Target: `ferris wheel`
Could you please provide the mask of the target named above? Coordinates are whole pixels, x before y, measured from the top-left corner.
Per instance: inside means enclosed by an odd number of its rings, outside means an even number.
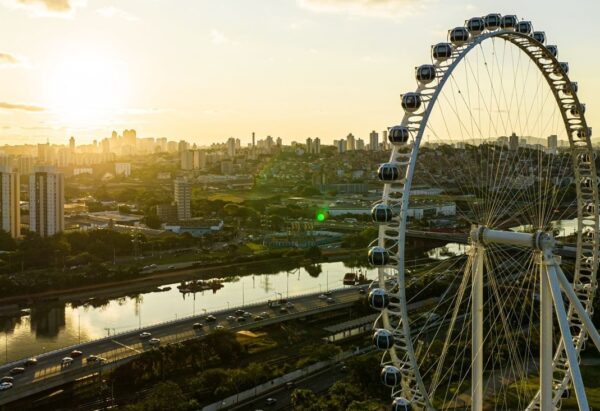
[[[371,306],[382,311],[375,324],[374,343],[382,351],[382,383],[392,388],[393,410],[472,409],[555,410],[569,397],[582,410],[589,409],[579,364],[589,336],[600,351],[600,336],[591,321],[592,303],[597,288],[598,248],[598,176],[583,104],[579,100],[577,83],[569,81],[569,64],[558,61],[558,47],[547,44],[545,32],[534,31],[532,23],[510,15],[491,14],[470,19],[448,32],[448,41],[431,46],[431,63],[416,67],[417,90],[400,96],[404,115],[401,124],[390,128],[387,135],[392,147],[390,161],[379,166],[378,177],[384,184],[382,200],[373,206],[372,217],[379,227],[379,236],[369,247],[368,260],[378,268],[379,285],[368,294]],[[468,242],[467,251],[437,259],[414,255],[413,247],[406,247],[414,224],[421,231],[445,231]]]

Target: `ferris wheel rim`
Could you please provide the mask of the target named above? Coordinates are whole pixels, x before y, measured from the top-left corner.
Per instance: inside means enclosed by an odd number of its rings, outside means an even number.
[[[598,265],[598,253],[597,238],[599,230],[598,211],[598,189],[595,183],[592,187],[591,200],[595,206],[594,215],[585,215],[581,189],[581,172],[576,154],[583,152],[593,155],[589,134],[580,139],[576,134],[577,130],[588,130],[583,106],[574,90],[570,97],[572,106],[576,107],[580,114],[578,120],[574,122],[567,117],[557,84],[571,85],[570,77],[564,71],[556,57],[550,53],[544,44],[537,41],[530,35],[508,30],[497,30],[479,34],[468,42],[454,49],[451,57],[445,61],[432,63],[436,69],[443,69],[443,76],[434,84],[419,84],[415,93],[424,96],[425,109],[418,114],[406,112],[400,126],[409,128],[414,135],[410,157],[404,156],[407,163],[407,170],[402,189],[401,212],[397,222],[398,233],[397,240],[398,251],[391,261],[396,265],[389,267],[396,270],[396,278],[399,289],[397,295],[399,302],[399,313],[394,313],[402,319],[402,331],[408,338],[402,342],[417,386],[411,392],[416,401],[429,409],[434,409],[421,376],[410,334],[411,330],[408,322],[407,301],[405,293],[405,245],[407,225],[407,211],[415,168],[424,131],[438,97],[449,77],[462,60],[475,47],[488,39],[502,38],[523,51],[534,63],[547,82],[555,98],[555,104],[560,108],[562,118],[569,142],[569,151],[572,156],[571,162],[575,173],[578,231],[574,284],[578,281],[582,268],[582,261],[585,256],[592,257],[591,270],[592,280],[596,281],[596,269]],[[594,230],[594,240],[592,246],[584,250],[582,234],[583,220],[593,218],[593,224],[585,224]],[[553,389],[553,395],[556,403],[568,386],[570,377],[568,372],[563,372],[561,384]],[[395,331],[390,325],[390,313],[387,309],[382,312],[382,318],[384,329]],[[582,349],[585,332],[581,327],[579,337],[575,347],[578,355]],[[392,363],[402,368],[395,347],[389,350]],[[385,281],[388,276],[385,272],[385,268],[379,268],[379,286],[385,289]],[[583,303],[588,313],[596,290],[592,289]],[[385,183],[381,203],[388,203],[391,184]],[[390,162],[396,162],[400,155],[398,147],[394,145],[391,153]],[[380,246],[384,245],[385,229],[380,226],[378,240]],[[551,78],[551,73],[556,69],[560,70],[561,79]],[[563,348],[560,343],[556,349],[555,358],[561,357]],[[571,323],[573,316],[573,310],[570,304],[568,310],[568,318]],[[596,176],[595,164],[592,160],[590,174]],[[542,66],[540,62],[542,54],[547,63]],[[576,147],[576,143],[585,143]],[[552,71],[544,69],[551,67]],[[534,399],[528,408],[532,407]]]

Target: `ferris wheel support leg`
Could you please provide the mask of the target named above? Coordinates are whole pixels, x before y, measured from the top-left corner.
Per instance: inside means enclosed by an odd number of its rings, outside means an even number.
[[[547,270],[544,264],[545,260],[540,261],[540,410],[554,410],[553,399],[553,328],[552,297]]]
[[[562,341],[566,353],[573,385],[580,411],[589,411],[589,407],[582,378],[576,351],[573,342],[565,307],[557,277],[558,265],[550,251],[545,253],[544,263],[546,274],[546,280],[550,287],[551,293],[558,322]],[[547,253],[550,254],[548,258]]]
[[[575,293],[571,284],[566,277],[559,264],[557,267],[557,277],[562,289],[565,293],[584,324],[585,328],[599,352],[600,350],[600,334],[593,323],[588,313]]]
[[[471,408],[474,411],[481,411],[483,407],[483,304],[483,275],[485,248],[478,244],[474,249],[474,258],[472,268],[472,355]]]

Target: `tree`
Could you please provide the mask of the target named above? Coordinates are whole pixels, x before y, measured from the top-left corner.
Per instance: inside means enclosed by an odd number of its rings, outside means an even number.
[[[159,383],[152,388],[146,398],[139,403],[125,408],[128,411],[136,411],[140,410],[149,411],[179,411],[189,409],[189,403],[185,395],[179,386],[175,383],[171,381],[167,381]]]
[[[314,261],[319,259],[322,257],[322,253],[319,247],[313,246],[306,250],[304,254],[306,258],[308,258]]]
[[[323,410],[319,406],[324,404],[319,404],[319,399],[312,390],[306,389],[296,389],[292,392],[290,401],[293,410],[302,411],[312,411]]]
[[[156,229],[160,229],[161,227],[161,221],[159,217],[155,214],[149,214],[144,217],[144,223],[150,228]]]
[[[16,250],[17,246],[16,242],[8,232],[1,230],[0,231],[0,250],[3,251],[12,251]]]

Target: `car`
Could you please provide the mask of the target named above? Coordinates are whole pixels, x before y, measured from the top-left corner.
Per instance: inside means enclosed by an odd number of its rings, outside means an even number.
[[[78,350],[73,350],[70,355],[72,358],[76,358],[82,356],[82,351]]]
[[[245,311],[241,309],[239,309],[235,311],[235,315],[237,316],[241,316],[244,315]]]
[[[37,364],[38,360],[35,358],[30,358],[24,361],[24,365],[25,367],[34,366]]]
[[[0,391],[4,391],[12,388],[13,387],[13,383],[9,382],[4,382],[0,383]]]
[[[326,296],[331,296],[332,295],[332,291],[328,291],[323,294]]]
[[[23,367],[14,367],[8,372],[12,375],[15,375],[20,374],[25,372],[25,368]]]
[[[250,312],[246,311],[242,314],[242,315],[247,318],[251,317],[253,315]]]
[[[286,307],[291,308],[295,307],[293,306],[295,305],[291,302],[289,300],[286,304]]]
[[[204,324],[200,323],[196,322],[198,323],[194,323],[192,327],[193,327],[194,330],[197,330],[202,329],[203,325]]]
[[[175,269],[175,266],[174,265],[170,265],[169,264],[168,269],[173,270],[171,269]]]
[[[10,376],[5,376],[1,378],[0,379],[0,383],[8,382],[13,383],[14,381],[14,377]]]
[[[253,321],[260,321],[264,319],[265,318],[261,315],[255,315],[253,319],[255,320]]]
[[[71,357],[64,357],[61,361],[61,367],[67,367],[71,365],[73,361],[73,358]]]
[[[209,322],[213,322],[217,320],[217,318],[213,315],[209,315],[206,317],[206,321]]]
[[[335,300],[333,298],[329,297],[328,297],[326,301],[330,304],[335,302]]]
[[[265,311],[264,311],[259,314],[259,315],[266,318],[269,317],[269,313]]]
[[[288,310],[289,309],[285,306],[281,306],[280,311],[282,313],[286,313]]]
[[[139,334],[139,337],[142,339],[146,339],[150,338],[152,334],[149,332],[143,332]]]
[[[275,405],[277,403],[277,399],[272,397],[268,397],[270,398],[267,398],[265,402],[266,404],[272,406],[270,405]]]
[[[242,316],[238,317],[236,319],[237,322],[244,322],[248,319],[246,317]]]
[[[317,297],[320,299],[326,299],[328,298],[325,294],[321,294]]]
[[[86,358],[86,362],[89,363],[97,362],[98,361],[102,358],[96,355],[91,355]]]
[[[148,342],[149,344],[153,346],[157,346],[160,345],[160,339],[158,338],[151,338]]]
[[[366,292],[365,288],[360,288],[359,291],[360,294],[366,294]]]
[[[285,383],[286,388],[290,390],[295,388],[296,384],[292,381]]]
[[[222,330],[226,328],[222,325],[216,325],[215,328],[217,330]]]

